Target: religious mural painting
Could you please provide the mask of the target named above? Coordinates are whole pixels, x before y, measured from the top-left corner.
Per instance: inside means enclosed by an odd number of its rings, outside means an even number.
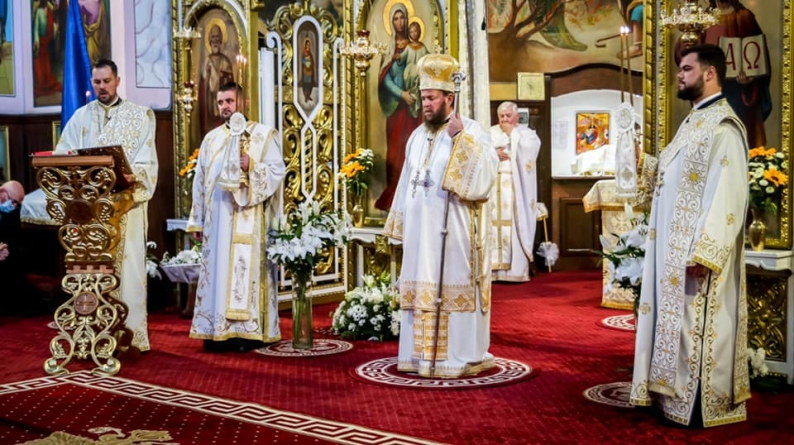
[[[214,128],[223,123],[217,107],[216,97],[219,87],[226,83],[234,81],[241,82],[241,71],[243,67],[238,56],[241,54],[241,40],[232,18],[226,10],[219,8],[210,8],[196,19],[196,28],[201,34],[201,38],[192,40],[190,79],[194,81],[197,86],[197,102],[191,117],[190,141],[201,141],[204,135]]]
[[[15,96],[14,67],[14,39],[13,2],[9,0],[0,0],[0,96]]]
[[[784,151],[790,157],[790,134],[791,116],[782,109],[790,107],[786,102],[786,86],[791,84],[791,67],[784,62],[787,58],[790,62],[790,49],[784,49],[784,41],[791,37],[791,4],[783,0],[770,1],[758,0],[709,0],[710,6],[721,10],[721,23],[708,29],[701,35],[701,41],[721,46],[726,52],[729,67],[727,77],[723,85],[723,93],[731,106],[747,128],[748,148],[763,146]],[[666,57],[667,80],[663,87],[662,102],[658,107],[669,116],[661,144],[671,140],[677,128],[690,111],[690,104],[677,98],[677,67],[683,47],[680,42],[681,32],[674,29],[669,31],[663,44]],[[776,212],[766,212],[767,244],[773,246],[780,242],[790,243],[788,231],[789,198],[787,194]],[[675,2],[671,0],[663,0],[661,9],[668,12]]]
[[[622,59],[633,70],[643,70],[642,55],[644,5],[642,0],[582,0],[578,1],[560,0],[528,0],[522,3],[509,0],[488,0],[487,27],[489,34],[490,80],[494,82],[511,82],[517,72],[535,72],[550,73],[564,71],[587,64],[608,63],[618,65]],[[620,27],[629,27],[627,38],[620,39]]]
[[[62,83],[63,79],[66,23],[69,0],[32,0],[31,7],[33,94],[34,107],[60,105],[62,96]],[[109,0],[80,0],[80,9],[83,20],[83,30],[91,64],[102,58],[111,58],[111,45]]]
[[[596,112],[576,112],[576,154],[580,154],[589,151],[597,149],[603,146],[608,145],[610,141],[609,137],[610,111],[598,111]]]
[[[170,88],[172,81],[171,64],[172,36],[162,31],[171,27],[171,18],[170,3],[160,0],[135,0],[134,5],[135,37],[135,60],[136,74],[135,78],[136,86],[140,88]]]
[[[417,63],[420,58],[438,48],[443,51],[443,29],[437,29],[434,24],[443,22],[438,2],[400,0],[375,0],[366,18],[365,26],[370,32],[370,40],[386,44],[386,54],[379,59],[373,59],[367,78],[367,144],[375,154],[375,165],[369,188],[369,202],[368,215],[381,215],[384,219],[391,205],[404,161],[406,144],[411,132],[422,123],[421,102],[419,91],[419,75]]]

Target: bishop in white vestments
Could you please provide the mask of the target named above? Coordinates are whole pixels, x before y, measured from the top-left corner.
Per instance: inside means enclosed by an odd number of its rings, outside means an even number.
[[[132,331],[131,346],[147,352],[150,348],[147,319],[147,272],[146,265],[148,221],[148,202],[154,194],[158,176],[158,162],[155,144],[155,133],[156,123],[152,109],[119,98],[117,91],[120,81],[115,63],[109,60],[99,60],[92,69],[92,85],[97,99],[76,110],[63,129],[55,151],[75,150],[83,148],[121,145],[134,173],[132,192],[133,206],[122,217],[120,223],[120,240],[116,248],[114,268],[120,280],[119,288],[111,293],[127,305],[126,327]]]
[[[237,110],[237,98],[241,90],[236,83],[228,83],[220,87],[217,98],[220,115],[227,121],[206,135],[201,145],[193,184],[192,205],[187,231],[203,234],[202,255],[193,320],[189,334],[191,338],[205,339],[205,349],[214,350],[213,343],[233,339],[243,339],[242,345],[271,343],[281,339],[277,307],[276,266],[267,259],[266,249],[269,224],[281,209],[280,187],[286,173],[280,146],[280,136],[274,128],[247,120]],[[251,349],[241,345],[241,350]]]
[[[504,102],[496,109],[500,124],[490,127],[491,141],[499,157],[498,177],[491,194],[490,205],[493,215],[491,248],[493,277],[493,281],[525,282],[530,280],[530,264],[533,260],[533,253],[535,234],[537,223],[537,183],[536,160],[539,153],[541,142],[535,131],[527,127],[518,125],[518,108],[514,102]]]
[[[655,400],[660,404],[666,417],[686,425],[699,418],[706,427],[746,420],[746,401],[750,396],[747,348],[747,310],[744,259],[744,221],[748,204],[747,161],[748,149],[743,125],[721,94],[721,86],[726,70],[725,55],[718,46],[699,45],[685,50],[679,68],[679,98],[692,101],[694,107],[671,142],[660,154],[655,182],[638,314],[631,402],[636,405],[649,405]]]
[[[413,132],[408,141],[405,160],[393,203],[384,228],[384,235],[402,241],[403,257],[399,286],[402,315],[397,369],[427,377],[454,378],[478,373],[494,366],[493,356],[488,352],[490,341],[491,278],[489,240],[490,214],[485,205],[496,178],[498,159],[490,144],[490,135],[476,122],[453,113],[454,95],[453,75],[460,67],[452,56],[431,53],[419,61],[420,85],[424,123]],[[446,242],[442,234],[446,222]]]

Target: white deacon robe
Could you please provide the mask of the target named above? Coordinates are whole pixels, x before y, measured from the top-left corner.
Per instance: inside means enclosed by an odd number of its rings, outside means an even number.
[[[426,125],[419,126],[411,135],[406,148],[406,158],[391,209],[384,228],[385,235],[402,241],[403,258],[399,283],[400,301],[402,312],[397,369],[404,372],[415,372],[422,376],[430,376],[433,357],[436,320],[436,299],[438,294],[442,252],[442,231],[446,198],[449,202],[441,306],[438,334],[435,377],[454,378],[478,373],[494,366],[493,357],[489,352],[490,332],[491,281],[489,239],[490,217],[486,203],[496,178],[498,159],[490,143],[489,133],[473,120],[463,118],[465,128],[454,140],[447,134],[446,125],[435,133]]]
[[[696,402],[700,398],[703,423],[707,427],[746,420],[745,400],[750,397],[747,349],[747,313],[744,264],[744,223],[748,201],[747,168],[747,149],[744,128],[725,99],[694,111],[681,126],[672,142],[661,152],[650,217],[638,318],[631,402],[636,405],[651,405],[653,395],[661,405],[666,417],[683,424],[690,424]],[[692,271],[695,264],[709,269],[706,277],[697,277]]]
[[[249,121],[237,147],[229,147],[231,133],[227,125],[221,125],[207,134],[201,145],[193,184],[192,207],[186,231],[203,233],[202,254],[193,320],[189,334],[191,338],[220,341],[236,337],[270,343],[281,339],[277,308],[276,265],[269,261],[266,254],[267,236],[270,223],[281,209],[280,187],[285,175],[285,170],[278,132],[271,127]],[[241,181],[238,190],[227,191],[218,184],[223,166],[225,149],[246,149],[250,159],[249,172],[241,172]]]
[[[61,151],[102,146],[121,145],[136,177],[132,190],[133,206],[120,220],[120,238],[115,255],[115,273],[120,279],[119,289],[111,293],[127,305],[126,327],[134,333],[131,344],[143,352],[150,349],[147,318],[147,272],[146,265],[148,222],[148,202],[154,194],[158,176],[158,164],[155,142],[156,121],[151,109],[122,99],[113,106],[106,107],[96,100],[78,109],[64,127],[55,151]]]
[[[537,222],[537,181],[536,160],[539,153],[541,142],[535,131],[523,126],[518,126],[508,135],[504,133],[499,125],[491,126],[491,139],[493,147],[505,147],[511,159],[499,162],[499,176],[491,193],[490,204],[492,214],[492,259],[493,281],[525,282],[530,280],[530,264],[533,260],[534,241]]]

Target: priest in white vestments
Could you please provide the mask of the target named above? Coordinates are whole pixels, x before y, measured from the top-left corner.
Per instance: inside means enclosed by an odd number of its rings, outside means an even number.
[[[489,239],[490,217],[486,204],[497,175],[498,158],[490,143],[490,135],[477,122],[452,113],[455,99],[453,75],[460,69],[454,57],[442,54],[430,54],[419,60],[420,86],[424,123],[411,134],[406,149],[406,157],[392,206],[384,228],[384,234],[402,242],[403,252],[399,289],[402,313],[397,370],[416,373],[425,377],[452,378],[476,374],[494,366],[494,357],[488,352],[490,341],[491,278]],[[447,233],[445,242],[442,233],[445,223]]]
[[[151,109],[120,98],[117,94],[120,79],[117,67],[113,61],[104,59],[95,63],[92,69],[92,85],[97,99],[76,110],[63,129],[55,151],[61,151],[102,146],[121,146],[132,168],[134,178],[126,178],[134,183],[131,190],[133,205],[121,218],[120,241],[117,246],[115,256],[115,271],[120,280],[119,288],[111,293],[127,305],[126,327],[132,331],[131,345],[143,352],[150,349],[147,319],[147,272],[146,265],[148,222],[148,202],[154,194],[158,176],[158,163],[155,141],[156,120]]]
[[[497,109],[499,124],[491,127],[491,142],[499,157],[498,178],[491,193],[490,204],[492,215],[492,229],[491,248],[493,277],[493,281],[525,282],[530,280],[530,265],[533,260],[534,241],[537,222],[537,183],[536,160],[539,153],[541,142],[536,132],[529,128],[518,124],[519,115],[517,105],[513,102],[502,102]]]
[[[655,400],[660,404],[666,417],[684,425],[700,421],[707,427],[746,420],[746,401],[750,396],[748,358],[746,285],[744,255],[744,222],[748,204],[747,161],[748,149],[743,125],[720,92],[726,71],[724,51],[713,45],[698,45],[685,50],[679,66],[678,98],[693,102],[693,109],[667,147],[660,154],[654,188],[638,313],[633,381],[630,401],[636,405],[649,405]],[[648,165],[646,158],[640,165]]]
[[[192,191],[192,206],[186,230],[203,238],[202,256],[190,337],[205,340],[204,346],[208,351],[235,350],[244,351],[281,339],[277,306],[276,265],[267,260],[266,249],[269,224],[281,209],[280,189],[285,173],[279,134],[274,128],[248,120],[237,112],[242,89],[234,82],[221,86],[217,94],[219,113],[226,122],[208,133],[201,144]]]

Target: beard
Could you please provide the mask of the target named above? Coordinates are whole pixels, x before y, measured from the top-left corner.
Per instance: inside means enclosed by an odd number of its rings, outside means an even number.
[[[447,122],[447,117],[449,116],[450,112],[448,105],[445,102],[440,108],[429,117],[425,116],[425,123],[429,126],[434,130],[437,130]]]
[[[693,85],[686,86],[677,92],[677,97],[682,100],[693,101],[703,96],[704,84],[702,79],[700,79]]]

